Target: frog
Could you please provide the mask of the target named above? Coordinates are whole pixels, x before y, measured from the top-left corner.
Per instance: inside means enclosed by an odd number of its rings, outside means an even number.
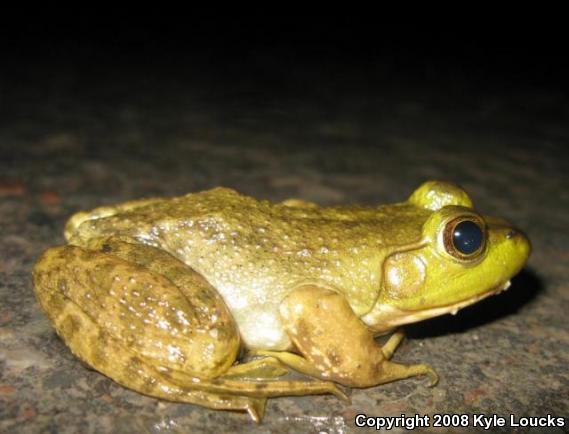
[[[350,388],[362,389],[417,376],[426,376],[431,387],[440,378],[428,363],[406,364],[393,361],[392,355],[405,337],[402,326],[459,310],[508,288],[512,277],[524,267],[532,250],[527,235],[506,220],[477,212],[467,191],[450,182],[430,180],[419,185],[405,201],[390,204],[321,206],[298,198],[275,203],[254,198],[223,187],[178,196],[140,199],[78,212],[69,219],[63,232],[67,243],[47,249],[37,260],[32,273],[36,298],[58,334],[74,355],[88,366],[129,389],[156,398],[199,405],[211,409],[246,412],[256,423],[262,421],[267,401],[271,397],[331,394],[348,401]]]

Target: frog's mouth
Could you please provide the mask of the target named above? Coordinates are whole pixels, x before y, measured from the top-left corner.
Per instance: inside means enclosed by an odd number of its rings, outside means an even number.
[[[418,311],[400,309],[391,305],[383,304],[378,304],[369,312],[361,318],[374,332],[381,333],[387,332],[401,325],[412,323],[449,313],[455,316],[459,310],[490,296],[497,294],[508,289],[511,284],[510,279],[504,283],[483,293],[459,302],[447,305],[435,307]]]

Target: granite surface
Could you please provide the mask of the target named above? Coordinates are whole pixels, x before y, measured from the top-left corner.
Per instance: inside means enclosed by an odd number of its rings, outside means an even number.
[[[246,77],[231,83],[188,73],[167,79],[162,76],[118,74],[96,69],[90,76],[50,69],[27,75],[18,70],[8,71],[0,87],[0,432],[114,433],[207,432],[317,432],[340,433],[365,432],[354,427],[354,416],[360,413],[377,416],[406,414],[471,413],[526,416],[569,416],[569,272],[569,187],[568,180],[569,102],[565,94],[550,89],[512,88],[462,81],[416,85],[389,79],[389,74],[373,78],[331,71],[325,80],[309,68],[291,75],[296,79],[259,84]],[[224,184],[256,197],[277,201],[293,196],[325,204],[399,202],[425,179],[445,179],[461,184],[472,196],[479,210],[510,219],[527,232],[534,249],[528,265],[507,291],[460,312],[407,327],[409,338],[397,351],[395,360],[430,363],[441,374],[440,384],[431,390],[423,379],[412,379],[374,388],[351,391],[351,405],[328,396],[271,399],[262,425],[254,425],[245,414],[211,411],[196,406],[164,402],[125,389],[76,360],[55,333],[33,297],[30,270],[37,256],[49,246],[63,243],[62,228],[69,215],[78,210],[144,196],[181,194]],[[559,428],[530,432],[564,432]],[[525,429],[502,428],[507,432],[521,432]]]

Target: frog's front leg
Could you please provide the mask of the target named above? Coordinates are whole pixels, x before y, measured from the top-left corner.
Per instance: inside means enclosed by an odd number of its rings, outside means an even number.
[[[342,394],[333,383],[269,380],[284,372],[273,362],[256,362],[232,369],[240,347],[239,333],[231,315],[218,293],[203,277],[169,254],[153,247],[106,239],[94,239],[82,247],[69,245],[53,248],[44,253],[34,268],[34,284],[37,297],[42,307],[54,324],[58,333],[76,355],[89,365],[123,385],[142,393],[170,400],[193,403],[212,408],[248,411],[254,420],[261,418],[267,396],[331,393]],[[250,380],[250,376],[257,378],[263,373],[267,376],[261,381]]]
[[[282,302],[280,312],[289,336],[302,356],[290,353],[268,352],[258,352],[258,354],[274,356],[286,364],[299,371],[318,378],[332,380],[341,384],[356,387],[368,387],[418,375],[428,375],[431,379],[431,384],[436,384],[438,377],[434,370],[426,364],[405,365],[388,361],[403,337],[403,332],[398,332],[391,337],[384,347],[377,344],[373,335],[353,312],[343,295],[315,286],[303,286],[292,291]]]

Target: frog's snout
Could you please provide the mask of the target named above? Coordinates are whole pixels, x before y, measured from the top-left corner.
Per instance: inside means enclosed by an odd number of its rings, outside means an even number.
[[[504,271],[511,276],[517,274],[525,265],[531,253],[531,244],[528,238],[523,231],[513,226],[497,229],[497,237],[498,244],[502,246],[498,249],[502,252],[500,256],[507,258],[507,262],[511,265],[509,267],[505,267]]]
[[[528,237],[526,235],[523,231],[515,227],[510,227],[506,234],[506,239],[509,240],[513,240],[513,242],[515,242],[525,244],[528,249],[528,256],[531,251],[531,244]]]
[[[507,249],[507,256],[510,257],[513,255],[522,262],[521,266],[523,266],[527,260],[531,252],[531,244],[529,239],[523,231],[506,220],[492,216],[484,216],[488,226],[490,245],[494,244],[501,245]]]
[[[522,230],[515,227],[509,227],[506,231],[505,237],[507,241],[514,243],[514,244],[519,251],[521,248],[521,253],[525,252],[529,256],[531,249],[531,245],[529,239]]]
[[[528,237],[520,230],[515,228],[511,228],[506,235],[506,240],[512,243],[514,243],[514,247],[523,263],[522,266],[523,266],[529,257],[531,253],[532,248]]]

